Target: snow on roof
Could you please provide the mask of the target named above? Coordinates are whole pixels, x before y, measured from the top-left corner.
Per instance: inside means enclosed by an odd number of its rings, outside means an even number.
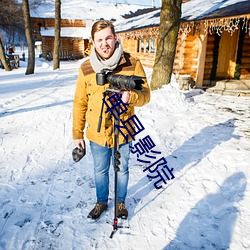
[[[232,8],[236,11],[231,13],[231,15],[242,14],[250,13],[250,9],[249,0],[196,0],[191,0],[191,1],[184,4],[182,4],[182,19],[188,21],[206,19],[211,17],[208,16],[217,11],[224,9]],[[221,15],[216,17],[219,17],[226,16],[225,13],[221,12]],[[245,9],[246,5],[244,4],[248,3],[248,8]],[[215,18],[215,15],[214,17],[211,18]]]
[[[91,28],[77,27],[62,27],[61,30],[61,37],[75,37],[85,39],[89,39],[91,36]],[[54,28],[45,28],[47,29],[41,28],[41,32],[40,30],[42,36],[49,36],[53,37],[54,35]]]
[[[238,15],[250,13],[250,0],[192,0],[182,4],[182,15],[181,17],[182,21],[190,21],[206,19],[228,16]],[[133,14],[131,18],[117,20],[114,24],[117,32],[119,32],[137,29],[145,27],[156,26],[160,24],[160,13],[161,9],[156,7],[155,11],[150,12],[145,14],[134,16]]]
[[[114,23],[116,32],[126,31],[127,30],[138,29],[142,27],[147,27],[159,25],[160,21],[160,9],[156,9],[156,10],[145,14],[136,16],[132,18],[124,19],[120,19],[115,22]]]
[[[150,6],[135,5],[129,4],[118,4],[107,2],[98,2],[91,0],[84,0],[86,1],[78,0],[62,0],[61,9],[61,19],[69,19],[73,20],[77,19],[82,20],[92,20],[101,19],[101,18],[110,20],[113,19],[119,19],[122,15],[127,14],[134,12],[139,9],[145,8],[149,8]],[[55,16],[54,9],[55,11],[55,5],[52,1],[48,1],[37,8],[30,10],[31,17],[50,18],[54,18]]]

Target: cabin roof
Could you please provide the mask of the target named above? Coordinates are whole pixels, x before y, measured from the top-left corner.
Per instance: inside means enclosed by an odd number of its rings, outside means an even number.
[[[125,31],[137,29],[145,27],[156,26],[158,26],[160,22],[160,9],[158,8],[153,11],[140,15],[135,16],[131,18],[121,19],[117,21],[114,23],[116,31],[116,32],[120,32]]]
[[[118,4],[107,2],[98,2],[91,0],[84,0],[86,1],[78,0],[61,0],[61,19],[80,20],[95,20],[103,18],[108,20],[121,18],[121,16],[130,13],[135,12],[139,9],[143,9],[150,8],[149,6],[138,5],[128,4]],[[41,5],[36,8],[31,8],[30,13],[31,17],[38,18],[55,18],[55,4],[52,0],[47,0]]]
[[[196,21],[223,17],[243,15],[246,14],[250,14],[250,0],[192,0],[182,4],[182,12],[181,21],[183,22]],[[114,23],[117,33],[121,32],[154,26],[159,26],[160,22],[160,8],[156,8],[154,9],[150,9],[149,12],[141,14],[137,11],[138,15],[132,14],[130,19],[128,15],[123,19],[118,20]]]
[[[87,27],[86,28],[82,27],[61,27],[61,32],[60,36],[63,37],[68,37],[85,39],[89,39],[91,35],[91,28]],[[47,28],[41,28],[41,30],[40,31],[42,36],[45,36],[54,37],[54,33],[55,29],[51,27]]]
[[[193,0],[184,4],[183,3],[182,16],[182,21],[193,21],[207,19],[218,18],[238,15],[249,14],[250,12],[250,1],[248,0]]]

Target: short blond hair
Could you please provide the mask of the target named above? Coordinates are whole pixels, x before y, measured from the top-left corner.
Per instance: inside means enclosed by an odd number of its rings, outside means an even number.
[[[94,34],[99,31],[108,27],[112,30],[111,31],[115,37],[115,31],[114,26],[110,21],[106,20],[100,20],[96,22],[95,22],[92,27],[91,33],[91,37],[93,41],[94,39]]]

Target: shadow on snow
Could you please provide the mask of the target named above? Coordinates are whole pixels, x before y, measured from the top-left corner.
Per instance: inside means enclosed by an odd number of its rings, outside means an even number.
[[[6,116],[18,114],[31,111],[39,110],[41,109],[53,107],[63,105],[70,103],[74,102],[72,101],[74,100],[67,100],[65,101],[57,102],[49,104],[40,105],[35,107],[26,108],[22,108],[17,110],[12,111],[8,111],[1,113],[0,112],[0,117],[6,117]]]
[[[212,126],[209,126],[203,129],[197,134],[193,136],[185,142],[179,148],[172,152],[172,154],[166,157],[166,159],[170,168],[173,166],[174,170],[173,172],[176,177],[177,172],[185,168],[185,172],[180,176],[171,181],[171,183],[166,185],[172,185],[176,181],[190,169],[196,166],[217,146],[224,142],[228,141],[233,138],[239,139],[239,136],[234,135],[233,133],[235,129],[235,119],[230,119],[226,121]],[[134,199],[144,197],[150,193],[154,188],[152,188],[152,183],[147,181],[147,177],[143,178],[137,183],[131,187],[130,187],[128,191],[131,197],[134,197]],[[137,213],[154,200],[166,190],[164,187],[153,199],[149,201],[139,210],[132,215],[138,214]],[[143,183],[146,187],[142,188]],[[142,174],[147,175],[143,171]]]
[[[247,184],[246,177],[241,171],[232,175],[225,180],[217,193],[208,195],[194,206],[181,223],[176,233],[176,237],[163,250],[193,249],[229,249],[233,230],[239,209],[233,204],[242,200],[243,199]]]

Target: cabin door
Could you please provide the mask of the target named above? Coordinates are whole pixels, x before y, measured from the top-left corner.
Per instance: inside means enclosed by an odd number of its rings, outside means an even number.
[[[226,78],[233,78],[234,76],[236,64],[236,60],[238,47],[239,31],[240,30],[236,30],[233,34],[232,37],[229,32],[225,31],[221,34],[221,37],[219,47],[218,63],[217,66],[216,78],[221,78],[219,79]]]

